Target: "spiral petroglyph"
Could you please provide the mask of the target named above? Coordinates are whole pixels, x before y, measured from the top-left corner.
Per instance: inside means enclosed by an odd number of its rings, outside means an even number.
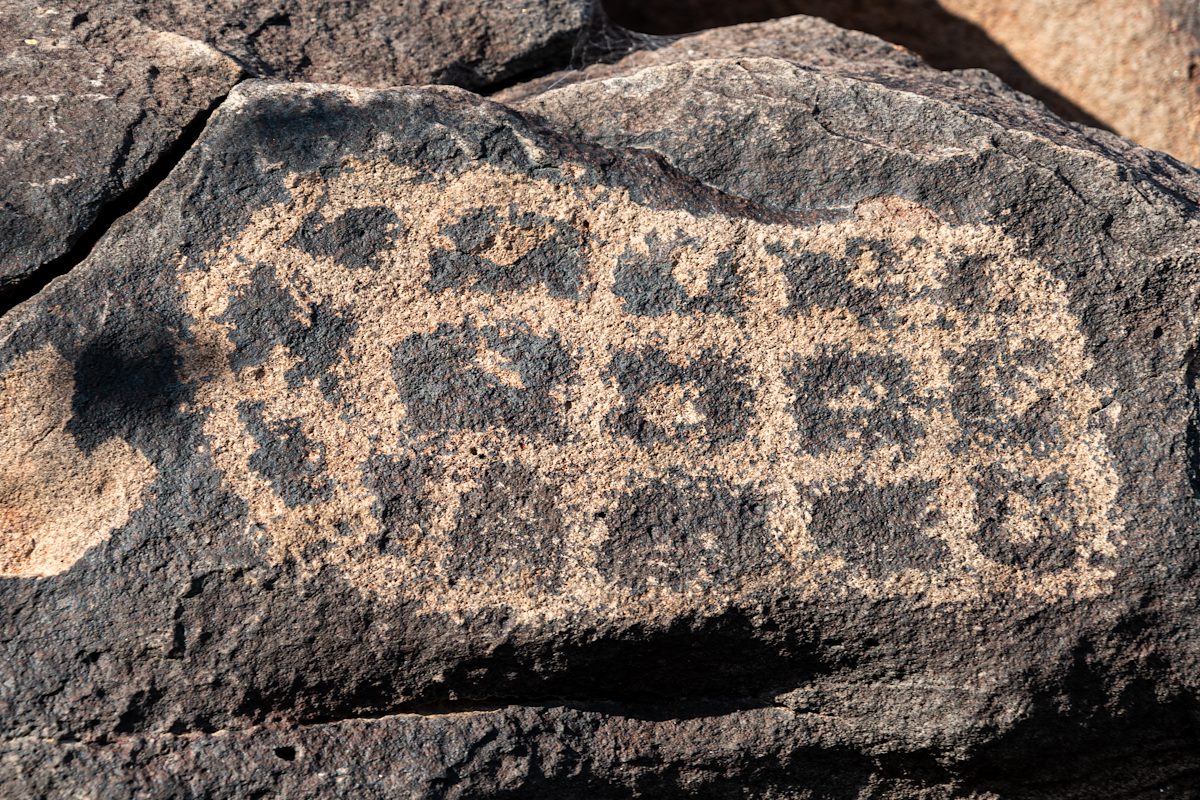
[[[636,603],[662,608],[734,598],[761,585],[792,586],[797,593],[848,589],[874,595],[923,594],[938,603],[1017,591],[1048,599],[1103,593],[1121,522],[1114,503],[1119,483],[1106,447],[1102,389],[1088,384],[1084,340],[1060,285],[991,227],[947,224],[913,203],[888,197],[865,202],[846,221],[797,226],[644,207],[622,191],[512,175],[486,166],[436,181],[393,164],[348,161],[333,178],[294,174],[290,200],[259,211],[243,231],[178,272],[191,323],[184,358],[214,462],[247,507],[247,529],[270,538],[272,557],[339,569],[370,591],[423,598],[430,606],[452,610],[503,602],[537,612]],[[372,243],[373,258],[344,259],[338,244],[349,233]],[[214,350],[228,357],[225,366],[197,354]]]

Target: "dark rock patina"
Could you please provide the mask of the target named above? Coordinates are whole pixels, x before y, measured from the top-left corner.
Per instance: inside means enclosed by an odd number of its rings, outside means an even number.
[[[1195,356],[1200,179],[1178,163],[1103,134],[1079,132],[984,79],[898,69],[879,82],[768,57],[668,61],[525,95],[521,113],[449,87],[375,91],[249,82],[233,90],[192,152],[140,208],[116,224],[84,264],[0,321],[0,716],[5,722],[0,782],[18,795],[48,796],[81,786],[104,798],[189,791],[214,796],[317,792],[378,796],[628,796],[1005,797],[1186,796],[1197,773],[1198,591]]]
[[[246,75],[322,81],[379,87],[407,84],[445,83],[483,90],[523,75],[569,65],[579,41],[602,22],[591,0],[520,0],[516,2],[449,2],[354,0],[182,0],[69,0],[42,5],[22,0],[0,0],[0,263],[0,309],[79,261],[111,221],[141,200],[192,144],[210,113],[237,81]]]
[[[235,61],[196,41],[104,13],[89,14],[78,8],[5,0],[0,3],[0,296],[42,266],[66,257],[117,198],[133,189],[161,162],[179,158],[176,147],[195,138],[207,115],[242,75]]]

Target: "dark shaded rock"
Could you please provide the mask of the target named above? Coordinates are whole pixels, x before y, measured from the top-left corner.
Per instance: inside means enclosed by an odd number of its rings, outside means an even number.
[[[770,58],[683,59],[527,95],[522,114],[450,87],[375,91],[246,83],[233,91],[193,150],[138,211],[119,221],[82,266],[0,322],[0,702],[6,782],[35,797],[86,785],[102,796],[169,795],[166,776],[186,771],[194,795],[241,796],[268,789],[352,794],[604,796],[1133,796],[1161,788],[1183,798],[1195,773],[1200,681],[1195,389],[1200,179],[1176,162],[1104,134],[1078,131],[986,79],[883,66],[878,81]]]
[[[526,708],[343,721],[292,728],[262,727],[203,735],[132,735],[101,747],[27,739],[11,743],[0,756],[0,783],[18,797],[58,796],[62,786],[86,786],[89,798],[120,800],[130,797],[172,797],[184,793],[205,797],[304,796],[372,798],[462,798],[524,796],[546,798],[700,797],[705,798],[815,798],[822,800],[1003,797],[1020,800],[1164,797],[1191,798],[1200,759],[1190,750],[1191,739],[1126,725],[1118,735],[1126,747],[1140,747],[1147,756],[1135,763],[1124,762],[1125,748],[1093,733],[1075,733],[1081,751],[1046,742],[1038,764],[1025,760],[1018,771],[1010,760],[1015,736],[1005,738],[966,780],[925,753],[906,758],[834,745],[845,734],[837,717],[796,713],[781,707],[726,708],[701,704],[668,709],[677,719],[654,712],[627,717],[610,709]]]
[[[28,294],[16,286],[43,267],[40,283],[77,262],[112,219],[130,209],[172,167],[199,132],[208,114],[244,73],[380,87],[404,84],[445,83],[482,89],[527,73],[568,65],[577,42],[599,22],[591,0],[521,0],[517,2],[451,2],[352,0],[231,1],[81,0],[43,6],[15,0],[0,1],[0,145],[0,308]],[[387,236],[385,224],[367,217],[341,220],[341,229],[297,231],[311,248],[336,250],[361,229]],[[365,246],[360,257],[369,263],[371,257]]]
[[[567,63],[577,42],[600,13],[591,0],[517,0],[510,2],[453,0],[437,2],[430,0],[251,0],[177,0],[168,4],[153,0],[123,0],[129,14],[156,28],[173,31],[206,42],[236,58],[258,75],[376,87],[404,84],[445,83],[480,89],[531,70]]]
[[[105,13],[90,14],[78,6],[40,6],[19,0],[6,0],[0,4],[0,200],[0,293],[48,262],[65,256],[117,199],[148,178],[179,143],[187,144],[199,131],[188,131],[194,120],[202,124],[209,110],[239,79],[241,72],[233,60],[198,42]]]

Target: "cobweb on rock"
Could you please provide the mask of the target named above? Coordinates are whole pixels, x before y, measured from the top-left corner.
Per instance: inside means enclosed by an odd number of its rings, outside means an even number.
[[[599,2],[593,2],[587,23],[583,27],[573,46],[569,69],[581,69],[596,63],[612,63],[636,51],[658,49],[680,38],[680,35],[655,35],[636,32],[621,27],[610,20]]]
[[[612,22],[607,16],[599,0],[593,0],[587,21],[582,27],[572,47],[569,60],[557,71],[559,77],[541,90],[547,90],[576,79],[574,74],[592,65],[614,63],[635,52],[659,49],[679,39],[682,35],[654,35],[628,30]]]

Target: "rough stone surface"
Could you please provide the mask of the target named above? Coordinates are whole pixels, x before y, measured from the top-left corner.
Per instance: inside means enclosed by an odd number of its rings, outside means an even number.
[[[336,0],[239,1],[183,0],[74,0],[38,5],[22,0],[0,0],[0,295],[0,303],[37,270],[76,258],[72,248],[103,227],[142,195],[139,182],[160,180],[194,137],[209,112],[243,74],[382,87],[403,84],[446,83],[482,89],[532,71],[568,65],[576,44],[591,28],[596,13],[590,0],[523,0],[507,2]]]
[[[398,0],[171,0],[123,0],[130,14],[155,27],[176,32],[211,44],[247,65],[254,74],[375,87],[442,82],[478,90],[528,71],[567,61],[576,42],[585,33],[597,12],[591,0]]]
[[[984,70],[961,70],[949,73],[932,68],[910,51],[868,34],[844,29],[819,18],[804,15],[720,28],[650,44],[614,61],[597,63],[578,69],[557,72],[508,87],[492,95],[496,100],[521,106],[532,112],[554,116],[553,105],[581,94],[557,92],[544,102],[531,100],[534,96],[582,82],[627,76],[646,68],[718,58],[774,58],[788,61],[803,69],[863,81],[939,100],[992,119],[1003,125],[1051,137],[1055,142],[1087,142],[1086,146],[1134,160],[1141,159],[1129,142],[1105,132],[1066,122],[1037,100],[1016,91]],[[602,128],[609,122],[602,107],[593,108],[591,115],[583,114],[587,106],[580,102],[577,109],[563,115],[559,123],[578,128]],[[691,130],[687,125],[671,130],[659,129],[657,149],[675,154],[684,154]],[[627,115],[607,126],[616,131],[628,131],[631,137],[640,125],[634,117]],[[651,130],[662,114],[646,107],[644,129]],[[697,156],[712,152],[712,147],[695,148]],[[661,144],[662,137],[672,137],[675,146]]]
[[[44,7],[20,0],[0,2],[0,292],[44,265],[67,254],[115,198],[128,191],[182,138],[192,121],[201,120],[240,77],[240,69],[232,60],[197,42],[131,21],[100,14],[91,16],[63,7]]]
[[[512,85],[493,94],[493,99],[511,104],[533,95],[579,82],[623,75],[648,67],[709,58],[762,57],[785,59],[827,73],[844,74],[876,82],[890,77],[911,84],[914,79],[931,74],[934,85],[942,87],[955,78],[927,68],[920,58],[904,48],[868,34],[839,27],[818,17],[797,15],[767,22],[732,25],[673,38],[649,39],[636,42],[638,46],[623,57],[556,72]]]
[[[1041,768],[1034,768],[1019,734],[985,749],[967,773],[941,763],[929,752],[901,758],[863,737],[861,748],[847,746],[849,732],[837,717],[769,705],[752,707],[675,706],[628,716],[615,709],[506,707],[495,711],[396,716],[291,727],[260,727],[198,736],[128,735],[103,746],[28,739],[10,743],[0,755],[0,768],[14,797],[59,796],[66,787],[86,787],[86,796],[102,800],[189,796],[229,798],[263,797],[442,798],[511,797],[612,799],[634,797],[849,799],[1093,800],[1097,798],[1192,798],[1199,761],[1187,736],[1155,737],[1131,727],[1122,728],[1120,744],[1084,731],[1071,731],[1071,742],[1041,742]],[[1136,762],[1125,757],[1134,746],[1142,750]]]
[[[1039,98],[1064,117],[1095,125],[1104,125],[1145,145],[1168,152],[1190,163],[1200,163],[1200,6],[1193,0],[754,0],[736,3],[708,0],[607,0],[606,5],[617,23],[648,33],[678,33],[796,14],[818,15],[846,27],[866,31],[911,48],[940,69],[981,68],[994,72],[1012,86]]]
[[[19,795],[173,796],[241,797],[271,790],[369,796],[533,796],[974,797],[1188,797],[1199,769],[1196,366],[1200,176],[1175,162],[1107,135],[1070,127],[981,76],[898,70],[875,81],[773,57],[667,60],[525,95],[518,112],[451,87],[374,91],[248,82],[234,89],[190,154],[138,210],[118,222],[82,265],[0,321],[0,717],[4,722],[0,785]]]

